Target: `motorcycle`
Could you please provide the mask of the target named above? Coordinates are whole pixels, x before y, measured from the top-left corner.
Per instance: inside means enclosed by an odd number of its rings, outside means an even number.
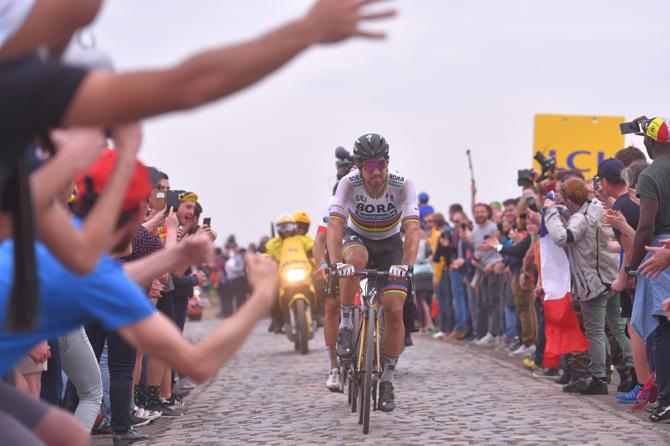
[[[304,249],[303,244],[298,236],[292,236],[283,239],[282,250],[279,265],[280,284],[279,295],[279,303],[285,323],[284,330],[289,340],[294,343],[295,351],[299,351],[303,355],[309,353],[308,342],[313,338],[317,328],[315,314],[317,307],[317,295],[311,279],[313,267]]]

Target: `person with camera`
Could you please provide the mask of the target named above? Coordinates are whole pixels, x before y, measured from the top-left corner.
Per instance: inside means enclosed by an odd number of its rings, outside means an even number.
[[[545,225],[550,236],[558,246],[566,247],[573,283],[573,298],[578,301],[583,315],[585,335],[589,343],[590,369],[591,379],[587,382],[586,377],[572,376],[573,386],[583,394],[607,394],[607,337],[605,333],[606,321],[612,334],[623,351],[623,363],[616,366],[629,368],[633,366],[630,342],[625,333],[625,322],[620,313],[620,294],[612,289],[618,273],[618,257],[608,249],[608,243],[614,237],[611,229],[602,225],[601,218],[605,210],[599,201],[589,200],[585,181],[574,177],[562,182],[560,192],[564,206],[559,206],[553,199],[545,199]],[[565,222],[561,214],[565,214]]]
[[[371,264],[373,268],[389,271],[388,280],[381,280],[382,302],[384,312],[385,328],[383,343],[384,364],[379,393],[379,408],[386,413],[395,409],[393,377],[405,337],[404,308],[408,290],[407,280],[410,269],[416,262],[420,233],[419,212],[414,185],[409,179],[388,169],[389,145],[383,136],[369,132],[356,140],[353,153],[359,171],[352,172],[341,180],[331,205],[327,233],[328,252],[340,279],[341,315],[339,334],[336,348],[339,357],[350,357],[353,353],[353,329],[352,314],[354,298],[360,284],[353,274]],[[404,243],[399,233],[402,225],[405,231]]]
[[[658,117],[651,119],[641,117],[632,122],[636,129],[635,133],[644,137],[644,144],[652,161],[651,165],[638,176],[637,192],[640,206],[639,222],[634,236],[630,263],[624,267],[627,277],[627,288],[631,288],[636,281],[632,318],[632,326],[644,340],[650,339],[653,343],[653,356],[655,364],[659,406],[650,417],[650,421],[657,422],[670,420],[670,352],[670,322],[666,316],[664,302],[670,294],[670,258],[667,241],[670,237],[670,177],[667,173],[670,168],[670,120]]]

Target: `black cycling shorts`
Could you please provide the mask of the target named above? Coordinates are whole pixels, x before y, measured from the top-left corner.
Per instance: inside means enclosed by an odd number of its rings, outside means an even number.
[[[344,229],[342,251],[345,256],[347,250],[355,246],[360,246],[366,249],[368,253],[368,263],[367,267],[381,271],[388,271],[392,265],[398,265],[402,264],[403,258],[403,243],[400,234],[396,234],[386,239],[380,240],[372,240],[364,237],[356,233],[348,228]],[[401,295],[406,298],[408,292],[407,279],[394,280],[390,280],[386,278],[380,278],[378,282],[378,286],[384,294],[388,293]]]

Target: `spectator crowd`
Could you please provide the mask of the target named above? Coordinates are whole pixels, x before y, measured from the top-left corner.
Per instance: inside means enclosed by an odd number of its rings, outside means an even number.
[[[0,8],[0,270],[0,445],[90,445],[90,431],[110,432],[114,445],[127,445],[147,438],[133,428],[161,417],[180,417],[183,411],[182,398],[194,384],[206,381],[234,354],[259,319],[268,313],[277,292],[277,272],[274,263],[251,253],[245,255],[232,237],[226,244],[227,260],[213,254],[215,236],[210,219],[200,219],[203,209],[195,192],[170,190],[168,175],[137,160],[142,141],[141,120],[170,112],[191,109],[223,98],[259,81],[311,46],[354,38],[384,38],[384,33],[362,29],[366,21],[394,16],[393,9],[364,14],[362,7],[376,1],[317,0],[303,16],[245,43],[203,50],[168,68],[116,73],[105,53],[83,44],[80,31],[92,22],[102,5],[102,0],[49,1],[45,0],[2,0]],[[221,286],[228,321],[198,343],[187,342],[182,335],[190,300],[207,280],[205,272]]]
[[[214,375],[236,351],[257,322],[269,312],[278,295],[276,263],[254,253],[271,251],[278,240],[261,239],[259,246],[240,247],[232,235],[215,251],[216,234],[195,191],[171,189],[169,175],[137,160],[142,143],[141,120],[164,113],[194,108],[230,95],[259,80],[315,44],[340,42],[351,37],[380,38],[384,34],[360,29],[364,21],[391,17],[394,11],[361,12],[371,1],[320,0],[302,17],[247,43],[201,52],[168,69],[115,73],[108,58],[95,50],[78,48],[72,36],[94,19],[102,1],[5,0],[0,7],[0,373],[0,444],[89,445],[91,432],[110,433],[116,446],[147,439],[134,429],[162,417],[182,417],[185,408],[182,400],[192,387]],[[419,196],[424,234],[415,268],[417,319],[420,330],[446,342],[472,342],[476,348],[500,350],[518,358],[537,377],[554,379],[564,391],[583,395],[608,394],[610,381],[617,385],[617,402],[650,411],[651,422],[670,420],[670,236],[670,177],[664,164],[670,163],[670,121],[660,118],[639,120],[650,165],[643,151],[629,146],[600,164],[595,178],[549,166],[538,175],[524,176],[519,196],[492,203],[479,203],[474,182],[470,209],[454,203],[445,215],[432,209],[427,193]],[[197,344],[184,340],[183,329],[189,311],[197,312],[199,293],[215,288],[221,298],[221,316],[228,320]],[[337,169],[352,168],[347,159],[341,157]],[[299,229],[302,216],[295,214],[293,224]]]
[[[670,145],[667,119],[639,119],[639,123],[650,164],[643,151],[633,146],[619,150],[614,157],[600,162],[596,176],[585,178],[581,171],[558,169],[553,160],[539,172],[519,171],[520,193],[501,202],[478,202],[474,179],[471,186],[472,202],[468,213],[461,204],[452,204],[445,214],[434,211],[425,192],[419,195],[424,235],[415,269],[416,301],[419,331],[446,342],[466,342],[478,349],[492,349],[515,358],[536,377],[550,379],[562,386],[562,391],[582,395],[605,395],[611,392],[610,384],[616,385],[616,401],[635,410],[647,409],[651,422],[670,420],[670,357],[668,351],[670,304],[670,206],[670,181],[665,166]]]

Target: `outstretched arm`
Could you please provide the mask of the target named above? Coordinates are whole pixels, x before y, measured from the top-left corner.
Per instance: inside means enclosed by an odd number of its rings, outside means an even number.
[[[186,268],[182,265],[200,264],[210,259],[213,252],[213,247],[211,239],[205,234],[198,234],[186,238],[176,246],[168,247],[138,260],[130,262],[124,264],[124,270],[128,276],[142,288],[148,287],[152,281],[167,272],[171,272],[178,268],[182,271]]]
[[[141,140],[141,130],[138,124],[131,124],[114,131],[114,135],[119,153],[113,172],[103,192],[84,221],[81,230],[76,229],[72,224],[68,213],[61,203],[56,203],[55,198],[73,179],[81,167],[85,167],[96,159],[101,147],[85,145],[96,143],[95,131],[83,129],[67,130],[58,130],[52,133],[55,143],[64,149],[63,153],[59,153],[31,176],[31,189],[36,191],[34,202],[37,227],[40,238],[53,254],[69,269],[76,273],[87,274],[95,268],[102,253],[111,248],[110,244],[126,189],[135,166],[136,156]],[[82,162],[82,159],[73,160],[72,156],[90,157]],[[66,144],[71,148],[65,149]]]
[[[363,31],[358,28],[364,20],[379,19],[393,15],[394,11],[366,14],[361,11],[362,7],[381,0],[319,0],[303,18],[289,23],[250,42],[215,49],[201,53],[174,67],[164,70],[149,70],[118,74],[107,72],[92,72],[87,75],[69,107],[62,125],[102,125],[109,126],[178,110],[190,109],[229,95],[254,83],[281,67],[302,51],[316,43],[333,43],[355,36],[382,38],[385,34]]]
[[[256,256],[247,256],[248,276],[253,287],[253,292],[245,304],[221,326],[197,345],[191,344],[184,340],[175,325],[162,315],[156,313],[140,322],[121,328],[119,332],[130,344],[176,368],[179,372],[199,383],[204,382],[216,373],[232,356],[238,349],[254,327],[257,321],[267,313],[275,299],[277,286],[277,278],[276,265],[271,260]]]

